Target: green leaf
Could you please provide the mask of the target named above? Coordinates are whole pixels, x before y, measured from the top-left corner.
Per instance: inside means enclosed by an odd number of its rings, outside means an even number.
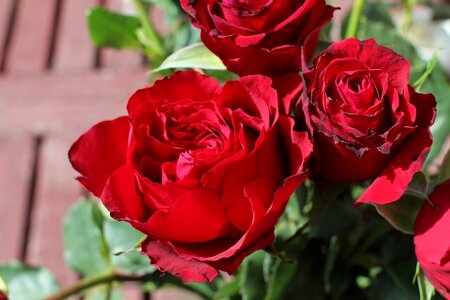
[[[424,173],[420,172],[415,174],[412,181],[408,186],[406,193],[398,200],[389,204],[379,205],[375,205],[376,208],[379,214],[385,218],[393,227],[402,232],[408,234],[414,234],[414,226],[415,220],[428,194],[428,180]]]
[[[9,293],[8,295],[11,300],[39,300],[58,291],[59,287],[53,275],[47,270],[40,268],[28,266],[18,262],[14,262],[6,264],[0,265],[0,273],[6,282],[9,288]]]
[[[419,290],[420,300],[430,300],[434,297],[435,293],[435,289],[434,287],[429,281],[426,277],[419,264],[417,264],[416,274],[415,277],[417,280],[417,282]]]
[[[132,227],[127,223],[118,221],[111,219],[105,219],[103,227],[105,239],[110,252],[110,257],[112,264],[115,268],[123,270],[132,273],[136,273],[143,274],[155,271],[155,268],[151,266],[150,262],[147,256],[140,254],[138,250],[127,252],[129,250],[134,248],[144,236],[144,235]]]
[[[446,155],[442,163],[438,177],[438,183],[440,183],[450,179],[450,150],[449,150]]]
[[[243,300],[259,300],[264,299],[266,294],[265,283],[265,279],[263,273],[263,265],[266,253],[263,251],[256,251],[245,259],[243,264],[241,268],[241,281],[240,292]]]
[[[198,69],[221,70],[225,70],[225,67],[219,58],[210,51],[201,43],[196,43],[198,44],[193,44],[181,49],[167,57],[158,68],[153,70],[153,72],[158,72],[164,70],[170,69],[187,68]]]
[[[221,300],[233,298],[239,294],[241,275],[241,273],[238,273],[232,277],[231,281],[224,282],[220,283],[216,293],[214,295],[212,299],[217,300]]]
[[[276,225],[275,229],[275,233],[277,241],[281,239],[283,243],[290,238],[295,234],[296,234],[297,230],[303,226],[309,221],[308,217],[302,214],[300,206],[300,198],[307,196],[301,195],[299,190],[291,196],[289,201],[282,216]]]
[[[286,289],[295,274],[297,265],[283,261],[279,257],[275,257],[271,255],[266,254],[264,267],[265,265],[267,269],[266,274],[267,289],[266,294],[264,300],[272,300],[281,299]]]
[[[424,72],[420,78],[414,82],[413,87],[418,91],[420,91],[423,85],[430,75],[434,69],[436,65],[439,58],[439,54],[440,50],[439,49],[434,52],[432,57],[427,64],[426,68]]]
[[[362,40],[373,38],[375,38],[379,45],[384,45],[392,49],[397,53],[403,56],[409,60],[412,66],[418,64],[425,65],[419,57],[413,45],[408,41],[399,35],[398,31],[391,25],[381,22],[369,20],[366,16],[362,16],[358,31],[358,37]]]
[[[368,300],[415,300],[419,298],[416,287],[412,284],[411,280],[414,275],[416,267],[416,261],[414,251],[414,245],[411,236],[404,235],[397,231],[391,231],[390,234],[384,236],[381,244],[381,248],[377,255],[380,261],[380,265],[382,268],[382,272],[378,272],[373,278],[369,293]]]
[[[5,281],[1,274],[0,275],[0,293],[7,294],[8,292],[7,286]]]
[[[427,159],[427,163],[437,156],[441,150],[444,143],[447,137],[450,133],[450,100],[448,96],[450,93],[450,84],[447,80],[445,75],[440,65],[436,65],[435,69],[430,75],[428,79],[424,84],[422,90],[423,93],[433,93],[435,96],[437,101],[436,112],[437,112],[435,121],[431,129],[433,137],[433,143]]]
[[[141,26],[137,17],[124,15],[99,7],[96,8],[90,9],[86,12],[88,27],[91,39],[94,44],[99,47],[110,47],[118,49],[123,49],[127,48],[136,49],[140,49],[141,45],[135,33]]]
[[[351,229],[357,222],[360,214],[360,211],[353,206],[353,204],[343,201],[336,199],[334,201],[330,201],[324,210],[320,214],[316,216],[312,222],[310,232],[310,237],[315,238],[324,237],[328,237],[339,234]]]
[[[65,219],[64,226],[65,257],[68,264],[73,270],[84,275],[89,275],[105,271],[111,267],[109,257],[108,250],[102,234],[103,216],[95,201],[86,201],[84,200],[75,205],[69,212]]]
[[[402,198],[395,202],[383,205],[375,205],[379,214],[385,218],[393,227],[402,232],[408,234],[414,234],[414,226],[415,220],[425,199],[414,196],[408,195],[402,196]]]

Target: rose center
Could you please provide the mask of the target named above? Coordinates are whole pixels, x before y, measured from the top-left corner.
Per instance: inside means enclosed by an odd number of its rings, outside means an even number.
[[[348,84],[349,88],[356,93],[357,93],[368,88],[370,85],[370,83],[366,76],[364,76],[359,74],[353,76],[349,79]]]
[[[226,7],[230,9],[236,16],[243,17],[253,17],[258,16],[263,14],[270,8],[273,3],[273,0],[262,1],[260,0],[221,0],[222,7]]]

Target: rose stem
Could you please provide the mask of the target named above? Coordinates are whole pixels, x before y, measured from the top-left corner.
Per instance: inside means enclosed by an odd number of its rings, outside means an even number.
[[[43,300],[62,300],[73,295],[77,295],[83,291],[94,287],[100,284],[103,284],[117,282],[138,282],[142,283],[151,282],[156,283],[158,287],[167,284],[172,284],[177,286],[194,292],[207,299],[212,297],[209,293],[198,288],[193,284],[184,284],[176,278],[171,276],[162,276],[160,272],[149,273],[142,275],[132,275],[120,273],[113,271],[108,271],[103,273],[92,275],[81,280],[68,287],[53,294]]]
[[[348,26],[345,34],[345,38],[356,37],[360,20],[366,1],[367,0],[354,0],[353,6],[350,17]]]
[[[44,299],[47,300],[60,300],[65,299],[70,296],[75,295],[85,290],[100,284],[114,282],[112,281],[125,282],[131,282],[129,281],[138,282],[143,282],[147,281],[151,278],[151,274],[147,274],[142,276],[136,276],[120,274],[110,271],[108,272],[94,275],[81,280],[77,282],[73,285],[54,294]]]
[[[157,32],[154,29],[154,27],[149,19],[148,14],[142,1],[143,0],[133,0],[133,4],[135,8],[138,18],[142,26],[143,33],[145,37],[145,47],[147,48],[145,52],[149,59],[154,60],[160,61],[165,58],[167,53],[162,44],[161,39]]]

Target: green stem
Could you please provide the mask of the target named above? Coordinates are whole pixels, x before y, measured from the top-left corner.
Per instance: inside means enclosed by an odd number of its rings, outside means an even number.
[[[142,1],[143,0],[133,0],[133,2],[137,15],[142,26],[143,32],[145,36],[146,41],[145,46],[149,48],[150,53],[145,52],[147,56],[152,59],[155,59],[154,55],[158,59],[164,58],[166,56],[166,52],[162,44],[161,38],[158,34],[154,29],[148,17],[147,11]]]
[[[403,15],[401,27],[403,31],[406,31],[408,29],[411,24],[412,20],[412,14],[414,7],[416,4],[416,0],[405,0],[404,3],[404,13]]]
[[[121,282],[143,282],[147,281],[151,278],[151,274],[147,274],[142,276],[136,276],[130,275],[120,274],[113,272],[108,272],[104,273],[98,274],[85,278],[77,282],[73,285],[54,294],[44,299],[47,300],[62,300],[74,295],[78,294],[83,291],[90,288],[100,284],[109,283],[116,281]]]
[[[350,17],[348,26],[345,34],[345,38],[356,37],[360,20],[366,1],[367,0],[354,0],[352,11]]]

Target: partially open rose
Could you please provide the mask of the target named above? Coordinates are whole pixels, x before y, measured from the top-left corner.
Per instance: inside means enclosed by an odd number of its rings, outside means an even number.
[[[436,103],[433,95],[417,93],[408,83],[410,68],[408,61],[388,48],[377,45],[375,40],[360,41],[356,39],[348,39],[331,46],[315,59],[313,69],[304,75],[306,84],[303,98],[298,107],[299,123],[306,123],[312,133],[315,148],[312,160],[312,175],[319,180],[349,183],[375,179],[362,196],[358,199],[358,203],[369,202],[379,204],[384,204],[398,200],[406,189],[414,174],[420,170],[431,146],[432,138],[429,129],[434,120]]]
[[[437,186],[429,197],[430,202],[426,201],[423,206],[416,220],[414,229],[415,233],[414,239],[416,256],[425,274],[433,285],[446,299],[450,299],[450,238],[449,234],[450,230],[450,180],[449,180]],[[434,207],[429,203],[433,203]]]
[[[220,57],[229,70],[240,75],[257,74],[272,76],[300,71],[303,62],[310,59],[316,49],[320,29],[331,19],[334,9],[326,5],[325,0],[258,0],[254,1],[228,0],[181,0],[182,6],[190,16],[194,25],[201,29],[201,37],[204,44],[213,52]]]
[[[183,71],[156,82],[152,87],[137,91],[130,99],[128,105],[128,116],[97,124],[75,142],[69,153],[72,164],[83,176],[79,179],[85,187],[101,198],[113,218],[126,221],[149,237],[142,245],[142,250],[160,270],[171,272],[187,281],[212,281],[220,270],[234,273],[245,256],[272,243],[274,226],[281,215],[290,196],[305,178],[304,161],[309,157],[312,147],[306,132],[293,132],[294,120],[287,116],[294,98],[298,97],[300,77],[294,73],[275,81],[263,76],[248,76],[221,86],[216,80],[192,71]]]

